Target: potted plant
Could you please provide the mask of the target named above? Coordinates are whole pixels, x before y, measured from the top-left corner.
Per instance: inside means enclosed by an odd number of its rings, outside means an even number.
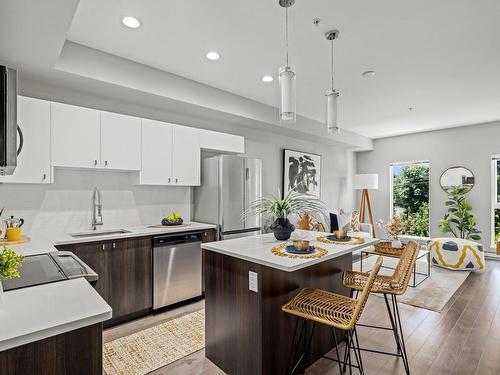
[[[440,221],[440,230],[442,234],[450,233],[457,238],[474,240],[475,241],[481,240],[480,231],[476,226],[476,222],[472,213],[472,207],[464,195],[469,191],[467,187],[459,185],[450,189],[448,193],[448,200],[444,203],[448,207],[448,211]]]
[[[8,279],[18,277],[20,276],[18,269],[24,258],[23,256],[19,255],[14,251],[4,246],[2,251],[0,251],[0,303],[2,302],[3,294],[2,279]]]
[[[391,245],[393,249],[398,249],[402,248],[402,243],[399,238],[405,231],[405,226],[399,218],[395,217],[386,222],[381,219],[377,223],[379,227],[384,229],[388,236],[391,241]]]
[[[289,216],[293,214],[301,215],[307,212],[312,213],[321,212],[325,210],[325,206],[322,201],[313,196],[309,195],[300,194],[291,189],[283,198],[270,195],[261,197],[251,203],[248,210],[243,213],[243,217],[247,216],[264,214],[273,217],[274,221],[270,228],[273,232],[276,239],[282,241],[288,240],[295,229],[294,225],[290,223]]]

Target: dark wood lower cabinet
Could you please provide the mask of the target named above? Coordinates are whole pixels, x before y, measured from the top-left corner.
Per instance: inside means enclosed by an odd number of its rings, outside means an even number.
[[[92,268],[100,276],[94,288],[112,308],[113,318],[105,322],[103,326],[108,327],[127,320],[148,314],[152,306],[152,256],[151,237],[134,238],[57,246],[58,250],[74,252],[78,257]]]
[[[102,375],[102,324],[100,323],[79,329],[0,352],[0,374],[5,375]]]

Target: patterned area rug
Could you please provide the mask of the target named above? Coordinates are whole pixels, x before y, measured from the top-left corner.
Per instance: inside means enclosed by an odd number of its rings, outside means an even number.
[[[205,347],[205,329],[204,310],[201,310],[167,321],[158,325],[104,344],[103,357],[104,369],[107,375],[143,375],[175,361],[201,349]]]
[[[399,302],[433,311],[440,312],[470,274],[470,271],[452,271],[437,267],[431,267],[431,276],[415,288],[409,287],[404,295],[398,297]],[[372,269],[376,259],[375,255],[363,259],[363,270],[367,271]],[[384,257],[383,266],[395,267],[399,259],[394,258]],[[426,272],[427,263],[424,261],[417,261],[417,272]],[[383,268],[379,272],[384,275],[391,275],[393,271]],[[360,267],[360,262],[358,261],[353,263],[353,270],[359,271]]]

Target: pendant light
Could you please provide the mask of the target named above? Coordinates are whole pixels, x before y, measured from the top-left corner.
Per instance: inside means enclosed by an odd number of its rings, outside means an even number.
[[[329,134],[336,133],[340,133],[340,128],[338,127],[337,112],[337,101],[339,94],[334,88],[333,74],[334,68],[334,41],[339,35],[339,30],[331,30],[325,34],[326,39],[331,42],[331,88],[326,94],[326,102],[327,106],[326,111],[326,123],[327,129]]]
[[[296,76],[294,70],[288,65],[288,8],[292,6],[295,2],[295,0],[279,0],[279,4],[285,9],[285,27],[286,49],[286,64],[279,69],[279,75],[280,95],[279,118],[280,122],[290,122],[292,123],[296,121]]]

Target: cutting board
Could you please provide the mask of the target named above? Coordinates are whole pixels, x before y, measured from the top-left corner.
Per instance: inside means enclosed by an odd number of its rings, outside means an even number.
[[[21,239],[17,241],[8,241],[4,238],[0,240],[0,246],[6,246],[20,244],[26,243],[31,241],[30,237],[26,236],[21,236]]]

